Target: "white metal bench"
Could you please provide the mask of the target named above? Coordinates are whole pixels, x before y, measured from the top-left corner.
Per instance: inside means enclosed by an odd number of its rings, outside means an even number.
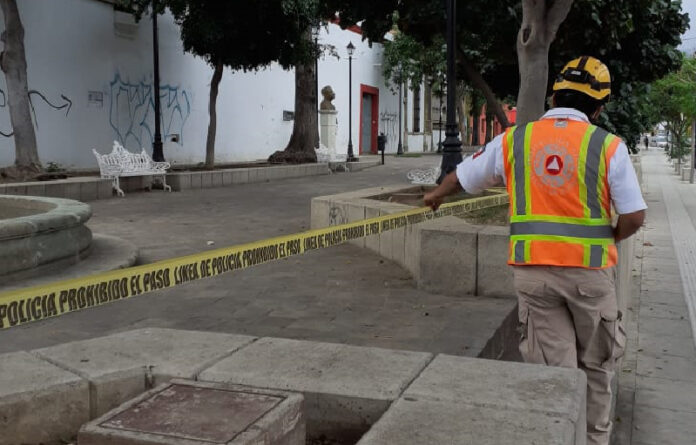
[[[170,163],[166,162],[154,162],[144,149],[139,154],[130,152],[123,147],[119,142],[114,141],[112,152],[108,154],[101,154],[94,149],[92,151],[97,159],[100,170],[101,177],[104,178],[112,179],[114,188],[119,196],[126,195],[120,187],[119,177],[145,176],[151,176],[161,178],[164,190],[171,191],[171,187],[166,184],[166,177],[167,171],[170,167]]]

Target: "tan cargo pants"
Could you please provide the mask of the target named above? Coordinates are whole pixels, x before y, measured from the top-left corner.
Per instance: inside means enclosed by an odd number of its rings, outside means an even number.
[[[591,269],[545,266],[514,266],[514,281],[519,303],[519,315],[521,335],[520,350],[525,362],[583,369],[587,376],[587,445],[608,445],[611,429],[610,411],[612,398],[611,383],[616,362],[623,354],[625,343],[625,334],[621,321],[621,314],[618,310],[615,289],[615,268],[596,270]]]

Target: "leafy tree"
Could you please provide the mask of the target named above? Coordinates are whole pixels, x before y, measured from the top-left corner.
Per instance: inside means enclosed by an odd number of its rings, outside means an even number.
[[[19,13],[16,0],[0,0],[0,8],[3,12],[5,28],[0,37],[5,46],[0,56],[0,67],[5,74],[8,93],[8,103],[15,145],[15,166],[20,176],[29,173],[37,173],[42,170],[37,148],[36,137],[30,110],[27,79],[27,66],[24,45],[24,30]]]
[[[393,41],[384,40],[384,49],[383,72],[387,86],[391,87],[400,83],[406,82],[412,85],[418,85],[425,79],[431,83],[436,91],[444,90],[443,85],[446,81],[446,56],[442,40],[438,39],[428,46],[401,32],[396,32]]]
[[[680,159],[691,151],[687,140],[689,127],[696,117],[696,58],[687,58],[684,62],[680,70],[669,75],[657,81],[653,84],[649,94],[649,106],[652,119],[656,122],[664,122],[671,137],[669,156],[674,159]]]
[[[575,0],[566,22],[558,32],[557,40],[551,48],[550,59],[552,72],[558,72],[564,63],[580,55],[590,55],[598,58],[608,65],[612,78],[612,96],[600,121],[601,125],[622,137],[633,151],[640,134],[648,130],[652,124],[646,103],[650,83],[679,68],[682,57],[677,47],[680,43],[680,37],[688,26],[688,16],[681,12],[681,1],[651,0]]]
[[[382,0],[378,2],[363,0],[323,0],[323,10],[337,11],[341,18],[340,26],[347,27],[360,22],[364,37],[372,42],[381,42],[385,33],[392,28],[394,15],[399,30],[426,48],[436,48],[444,42],[446,28],[444,3],[440,0]],[[457,27],[459,47],[458,62],[458,77],[481,92],[485,97],[489,107],[503,125],[508,126],[507,117],[494,91],[490,86],[487,79],[482,75],[492,64],[492,59],[488,57],[481,38],[470,34],[469,22],[476,22],[474,27],[480,27],[479,22],[490,22],[491,33],[500,33],[495,27],[502,22],[496,19],[501,9],[494,5],[480,0],[473,2],[458,2],[457,17]],[[504,16],[510,20],[508,11],[503,8]],[[471,60],[482,61],[475,65]],[[513,2],[513,0],[504,0],[503,3]],[[512,26],[516,28],[517,24],[512,21]]]
[[[318,147],[317,116],[314,109],[317,98],[314,83],[314,60],[318,54],[311,36],[311,27],[317,22],[318,0],[239,0],[232,2],[225,0],[158,0],[158,13],[169,8],[181,30],[181,35],[185,51],[201,57],[213,67],[209,106],[210,120],[206,148],[206,165],[212,168],[214,161],[214,144],[216,128],[216,117],[215,108],[218,89],[224,67],[244,71],[255,71],[266,68],[275,62],[285,69],[295,68],[296,97],[295,102],[295,118],[292,136],[284,152],[277,152],[270,157],[272,161],[303,162],[317,162],[314,147]],[[138,17],[147,12],[152,4],[152,0],[120,0],[123,6],[133,9]]]

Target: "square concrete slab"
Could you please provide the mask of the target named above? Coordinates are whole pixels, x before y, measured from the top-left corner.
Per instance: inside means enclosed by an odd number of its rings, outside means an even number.
[[[693,444],[696,433],[696,412],[677,411],[670,409],[659,409],[652,407],[648,407],[641,405],[637,405],[634,410],[632,444],[641,445],[678,445]]]
[[[87,381],[75,375],[26,352],[17,352],[0,355],[0,445],[53,443],[68,443],[83,423],[89,420],[89,390]]]
[[[577,369],[572,369],[443,355],[438,355],[435,359],[407,389],[402,396],[406,399],[424,400],[466,405],[476,407],[488,407],[520,413],[535,413],[551,419],[561,419],[573,425],[579,439],[586,435],[586,378],[583,372]]]
[[[174,445],[225,444],[304,445],[306,437],[303,409],[303,398],[301,394],[181,380],[174,380],[142,395],[82,427],[78,439],[79,445],[148,445],[161,444]]]
[[[636,383],[635,404],[665,409],[680,410],[696,413],[696,400],[693,396],[696,392],[696,384],[686,382],[637,376]]]
[[[470,406],[462,404],[421,400],[411,400],[407,398],[398,400],[378,422],[363,436],[357,445],[396,445],[452,444],[507,445],[535,444],[544,445],[573,445],[586,442],[576,442],[574,427],[568,420],[548,417],[542,414],[517,412],[491,408]]]
[[[431,360],[431,354],[315,342],[273,338],[263,338],[218,363],[200,374],[200,380],[232,383],[250,386],[294,391],[304,393],[309,435],[314,436],[323,434],[333,438],[339,433],[342,437],[358,439],[385,411],[391,403]]]
[[[176,377],[185,378],[193,378],[203,369],[253,341],[254,337],[204,332],[154,328],[146,328],[83,341],[68,343],[34,351],[40,356],[87,379],[90,384],[92,417],[98,416],[147,389],[148,384],[155,385]]]

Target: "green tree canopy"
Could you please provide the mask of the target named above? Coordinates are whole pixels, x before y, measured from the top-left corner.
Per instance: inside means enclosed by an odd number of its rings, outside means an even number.
[[[444,40],[436,39],[427,46],[411,37],[400,32],[396,32],[393,41],[384,40],[384,48],[383,73],[387,86],[398,89],[398,84],[407,81],[411,86],[418,85],[424,81],[431,83],[434,91],[442,93],[444,89],[446,70],[446,51],[444,47]]]
[[[291,69],[299,61],[313,60],[316,53],[313,43],[303,38],[303,32],[317,22],[318,0],[191,0],[157,0],[159,12],[169,9],[180,27],[184,50],[205,59],[212,66],[219,62],[234,70],[253,71],[265,68],[275,62],[279,64],[285,69]],[[134,10],[138,17],[148,12],[152,4],[152,0],[120,0],[121,4]]]
[[[645,128],[646,116],[641,113],[647,84],[679,68],[680,58],[677,48],[681,35],[688,27],[688,17],[681,11],[681,0],[575,0],[566,20],[561,26],[549,54],[549,91],[556,74],[565,63],[581,55],[595,56],[608,65],[612,75],[612,99],[603,117],[602,124],[625,139],[631,146]],[[463,75],[467,64],[481,75],[496,96],[502,98],[516,96],[519,88],[519,71],[515,43],[522,19],[522,2],[518,0],[503,0],[493,3],[480,0],[457,3],[457,37],[461,55],[459,74]],[[404,33],[425,44],[445,33],[444,6],[441,0],[385,0],[378,2],[358,0],[335,5],[341,14],[343,27],[363,19],[364,35],[369,39],[379,39],[391,26],[390,10],[398,10],[399,27]]]
[[[671,136],[672,142],[669,153],[672,158],[680,158],[689,152],[688,136],[687,132],[690,125],[696,118],[696,58],[685,58],[680,70],[670,74],[652,84],[645,103],[645,114],[649,117],[648,124],[664,123]]]

